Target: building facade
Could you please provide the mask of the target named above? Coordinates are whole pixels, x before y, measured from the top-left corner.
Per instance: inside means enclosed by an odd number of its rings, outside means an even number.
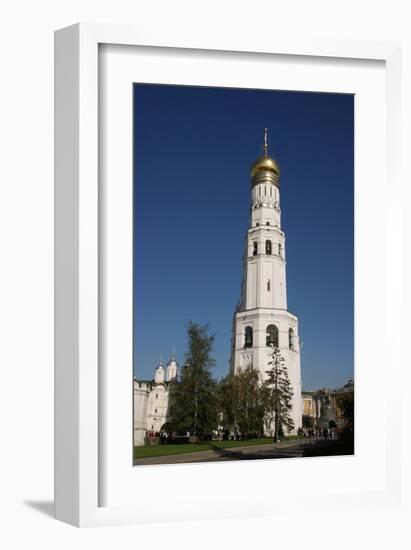
[[[144,445],[147,436],[156,436],[161,432],[163,427],[170,419],[170,405],[173,385],[178,382],[178,364],[173,353],[165,369],[162,362],[156,367],[153,380],[149,381],[139,381],[134,378],[133,397],[134,419],[134,445],[139,446]]]
[[[240,298],[234,316],[230,367],[232,372],[251,366],[260,372],[262,380],[266,380],[273,347],[278,347],[284,359],[288,374],[293,390],[292,409],[291,413],[294,423],[294,433],[302,424],[300,345],[298,326],[298,317],[287,309],[286,256],[285,235],[281,227],[280,188],[280,170],[276,161],[268,155],[268,138],[266,129],[264,140],[263,155],[253,164],[251,172],[251,209],[250,222],[245,241],[245,251],[243,259],[243,279]]]
[[[354,380],[350,379],[343,387],[331,389],[324,388],[313,391],[302,391],[303,413],[303,427],[329,428],[334,426],[340,429],[344,428],[347,424],[347,420],[339,406],[339,397],[344,394],[354,394]]]

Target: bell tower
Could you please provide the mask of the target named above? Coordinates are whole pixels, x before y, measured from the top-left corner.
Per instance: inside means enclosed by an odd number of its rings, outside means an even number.
[[[278,163],[268,155],[268,128],[264,130],[263,153],[253,164],[251,170],[251,185],[250,224],[247,232],[243,260],[243,280],[240,299],[234,315],[231,360],[231,371],[235,372],[250,365],[259,371],[263,380],[267,377],[272,346],[279,347],[286,364],[290,381],[293,388],[293,404],[292,415],[296,431],[302,424],[301,390],[300,347],[298,332],[298,317],[287,310],[285,235],[281,228],[280,187],[280,169]]]

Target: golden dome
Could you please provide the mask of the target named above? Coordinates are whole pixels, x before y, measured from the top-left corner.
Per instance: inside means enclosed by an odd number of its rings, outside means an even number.
[[[253,178],[261,171],[269,171],[274,172],[278,177],[280,174],[280,169],[278,163],[273,159],[267,156],[259,158],[253,163],[251,170],[251,178]]]
[[[280,169],[278,164],[275,160],[268,156],[268,128],[264,128],[264,133],[263,156],[257,159],[252,166],[251,171],[251,178],[253,179],[260,172],[268,171],[274,173],[278,178],[280,175]]]

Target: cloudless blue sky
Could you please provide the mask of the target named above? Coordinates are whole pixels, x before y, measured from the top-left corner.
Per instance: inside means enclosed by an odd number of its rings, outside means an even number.
[[[210,333],[215,334],[216,378],[224,377],[228,372],[233,311],[240,292],[244,238],[249,225],[250,167],[261,151],[264,127],[269,127],[270,155],[277,159],[281,169],[280,190],[282,225],[286,238],[288,309],[299,316],[299,330],[303,345],[301,356],[303,389],[340,386],[353,376],[353,113],[353,95],[135,84],[134,89],[134,207],[135,216],[134,285],[134,372],[138,378],[151,379],[161,353],[166,363],[174,346],[180,364],[186,349],[186,329],[189,320],[209,325]]]

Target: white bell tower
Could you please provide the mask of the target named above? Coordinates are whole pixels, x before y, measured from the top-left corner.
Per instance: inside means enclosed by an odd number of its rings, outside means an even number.
[[[253,165],[251,171],[251,211],[250,224],[246,237],[245,253],[243,259],[244,273],[240,300],[234,316],[231,360],[231,371],[235,372],[250,365],[259,370],[264,381],[267,377],[272,346],[279,347],[285,362],[293,389],[293,402],[292,417],[294,421],[295,431],[302,425],[300,349],[298,330],[298,317],[287,310],[285,235],[281,228],[280,191],[280,170],[276,161],[268,156],[268,129],[265,129],[264,137],[263,154]]]

